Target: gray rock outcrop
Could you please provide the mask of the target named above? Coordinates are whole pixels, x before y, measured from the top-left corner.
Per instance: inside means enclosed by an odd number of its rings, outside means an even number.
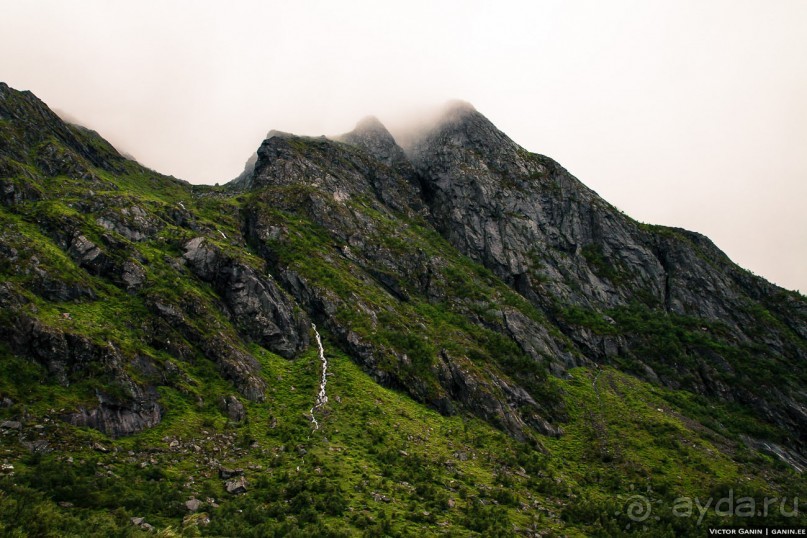
[[[224,301],[231,313],[237,327],[248,337],[284,357],[291,358],[308,346],[308,318],[269,276],[261,276],[251,267],[229,256],[203,237],[197,237],[186,243],[183,257],[191,271],[201,279],[212,284]]]

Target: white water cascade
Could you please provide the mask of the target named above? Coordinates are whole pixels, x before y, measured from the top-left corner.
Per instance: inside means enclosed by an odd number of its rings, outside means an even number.
[[[322,372],[319,391],[315,403],[310,412],[311,416],[311,420],[314,426],[314,431],[319,430],[319,423],[316,419],[314,414],[315,410],[319,409],[327,403],[328,399],[326,392],[328,361],[324,354],[324,349],[322,344],[320,335],[317,330],[316,325],[312,322],[312,327],[315,333],[316,339],[319,349],[319,355],[322,365]]]

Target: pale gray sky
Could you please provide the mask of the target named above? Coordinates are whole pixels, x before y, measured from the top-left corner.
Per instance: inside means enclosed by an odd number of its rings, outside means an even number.
[[[708,235],[739,264],[787,288],[807,291],[807,24],[807,2],[799,0],[488,1],[163,1],[62,0],[40,1],[0,0],[0,79],[15,88],[31,90],[52,107],[72,115],[151,168],[197,183],[222,182],[236,176],[269,129],[316,135],[346,132],[363,116],[374,113],[393,130],[423,111],[454,98],[467,100],[525,148],[551,156],[613,204],[640,221],[685,227]]]

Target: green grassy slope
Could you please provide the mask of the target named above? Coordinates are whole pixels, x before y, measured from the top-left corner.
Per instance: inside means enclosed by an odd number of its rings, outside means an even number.
[[[131,518],[143,516],[148,524],[184,535],[253,536],[403,535],[504,536],[540,531],[545,535],[597,536],[640,535],[655,536],[698,535],[706,524],[748,523],[747,518],[718,516],[710,509],[700,522],[697,510],[689,517],[675,515],[676,498],[720,499],[731,491],[738,498],[792,497],[805,486],[800,476],[686,418],[669,400],[669,394],[613,370],[576,369],[569,380],[555,380],[571,414],[564,437],[544,440],[542,449],[518,442],[475,418],[441,416],[397,392],[381,387],[325,342],[331,368],[327,386],[330,400],[318,419],[322,427],[314,432],[308,413],[315,397],[319,362],[313,351],[292,362],[256,349],[271,386],[266,404],[248,404],[248,421],[238,424],[174,391],[165,392],[170,411],[155,429],[114,441],[91,431],[64,427],[45,415],[24,428],[24,437],[52,439],[61,449],[45,454],[26,450],[9,434],[3,436],[4,460],[14,464],[13,475],[6,472],[0,504],[3,529],[7,535],[138,535]],[[243,469],[248,491],[241,495],[226,494],[218,467]],[[652,509],[649,519],[634,522],[628,509],[640,494]],[[193,497],[203,502],[194,518],[183,504]],[[805,521],[770,514],[765,523]]]

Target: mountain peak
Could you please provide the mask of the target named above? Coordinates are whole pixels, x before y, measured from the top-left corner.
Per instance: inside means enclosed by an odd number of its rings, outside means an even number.
[[[464,131],[470,134],[477,131],[477,134],[496,134],[497,138],[506,137],[491,121],[476,109],[473,105],[468,102],[459,100],[450,101],[443,107],[442,112],[434,126],[433,131],[443,131],[447,130],[458,131]]]
[[[493,166],[498,168],[519,168],[519,155],[524,150],[498,128],[486,117],[468,102],[456,100],[448,102],[443,108],[442,112],[430,128],[417,135],[408,149],[409,154],[416,169],[425,165],[437,154],[452,155],[450,160],[456,164],[465,160],[463,156],[469,151],[486,162],[486,166]]]
[[[336,137],[335,140],[355,146],[365,151],[380,161],[390,166],[407,161],[403,151],[394,138],[383,124],[374,116],[367,116],[358,122],[356,126],[352,131]]]
[[[376,116],[370,115],[360,120],[356,125],[352,133],[370,133],[385,134],[391,137],[388,130]]]
[[[371,115],[364,118],[358,122],[352,131],[335,137],[336,140],[359,146],[365,149],[368,144],[375,145],[392,146],[396,145],[395,140],[387,129],[380,121],[377,117]]]
[[[265,139],[269,139],[277,137],[278,138],[291,138],[295,136],[294,134],[282,131],[272,129],[266,135]]]
[[[89,177],[93,174],[89,170],[93,165],[109,171],[117,171],[124,159],[115,148],[93,131],[83,127],[65,122],[31,91],[19,91],[0,81],[0,118],[7,122],[0,130],[0,136],[5,142],[0,149],[0,159],[5,158],[22,163],[32,160],[50,175],[65,175],[73,177]]]
[[[454,99],[446,102],[443,107],[442,110],[443,115],[464,115],[478,112],[474,106],[470,102],[458,99]]]

